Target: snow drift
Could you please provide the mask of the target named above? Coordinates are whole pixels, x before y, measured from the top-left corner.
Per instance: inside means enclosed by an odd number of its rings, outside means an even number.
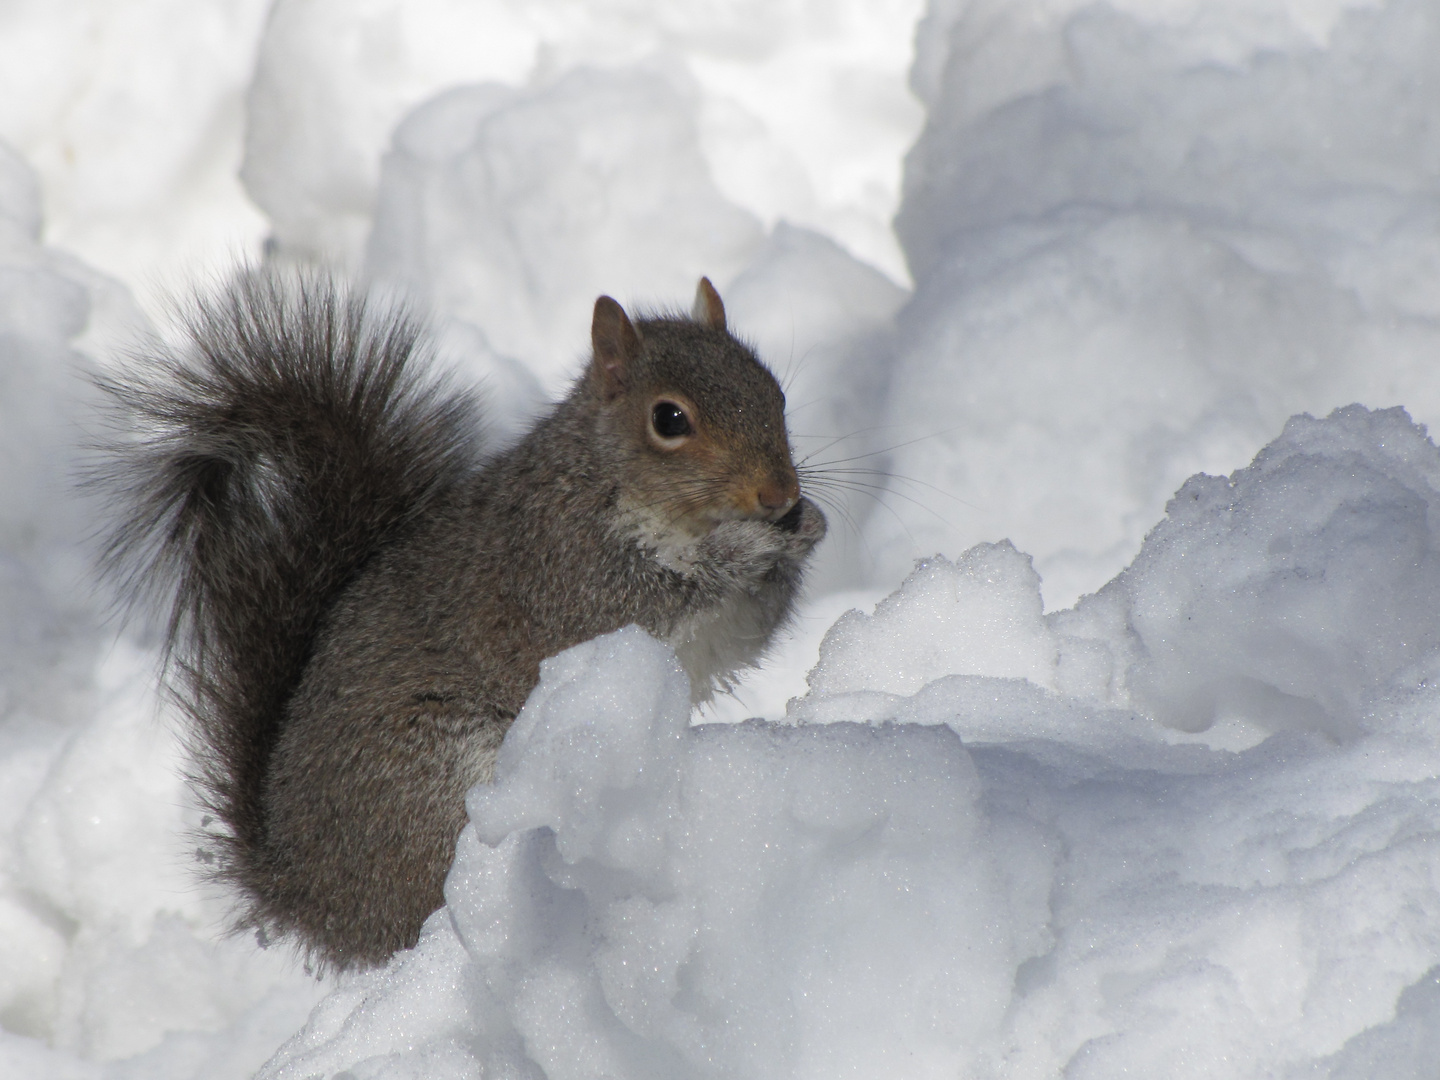
[[[1440,423],[1440,148],[1440,12],[1427,0],[933,2],[916,28],[910,81],[926,119],[902,88],[914,5],[635,5],[277,0],[261,29],[257,5],[166,20],[156,5],[122,20],[126,34],[80,48],[68,15],[121,26],[88,0],[2,15],[0,83],[23,85],[29,56],[74,56],[71,69],[0,106],[0,131],[29,161],[0,150],[0,1075],[23,1077],[827,1077],[831,1076],[1433,1078],[1440,1055],[1440,628],[1440,455],[1422,425]],[[446,897],[418,948],[379,971],[318,985],[283,951],[223,935],[226,900],[201,885],[177,732],[152,695],[154,651],[142,627],[118,632],[89,588],[83,539],[100,509],[69,494],[87,409],[84,374],[148,328],[124,288],[55,246],[70,243],[147,296],[137,265],[173,267],[232,227],[286,256],[320,257],[433,304],[445,359],[487,384],[496,438],[511,437],[579,358],[587,306],[601,290],[641,304],[683,299],[701,270],[716,275],[733,321],[785,377],[797,442],[838,511],[794,645],[752,684],[749,723],[695,725],[665,650],[627,630],[555,657],[506,745],[496,784],[476,791]],[[103,90],[120,85],[135,123],[104,123]]]
[[[1422,1075],[1412,1028],[1392,1011],[1408,987],[1416,1014],[1440,961],[1439,785],[1433,671],[1440,658],[1431,592],[1440,582],[1440,451],[1398,409],[1375,414],[1354,406],[1321,421],[1301,416],[1246,469],[1229,478],[1197,477],[1182,489],[1130,568],[1075,608],[1044,617],[1030,560],[1004,544],[926,561],[875,613],[846,615],[825,638],[807,697],[792,702],[790,722],[689,727],[683,677],[668,651],[632,628],[552,659],[503,749],[493,787],[476,789],[446,899],[414,953],[340,991],[262,1075],[594,1076],[1278,1076],[1303,1066],[1332,1077],[1382,1060],[1384,1076]]]

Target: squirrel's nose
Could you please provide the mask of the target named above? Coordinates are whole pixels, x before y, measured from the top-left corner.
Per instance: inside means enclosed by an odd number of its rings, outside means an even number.
[[[761,486],[757,493],[757,501],[762,509],[771,513],[782,512],[789,509],[799,498],[799,488],[798,479],[793,476],[782,478],[773,478]]]

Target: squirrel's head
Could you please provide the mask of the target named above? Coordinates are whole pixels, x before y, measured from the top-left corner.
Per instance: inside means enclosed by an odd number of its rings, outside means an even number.
[[[628,501],[659,517],[664,526],[696,537],[724,519],[779,520],[796,504],[800,493],[784,418],[785,396],[773,375],[748,347],[728,332],[723,302],[707,278],[700,279],[691,316],[630,319],[621,306],[607,295],[596,300],[592,326],[593,357],[584,379],[602,426],[612,434],[623,455],[623,493]]]

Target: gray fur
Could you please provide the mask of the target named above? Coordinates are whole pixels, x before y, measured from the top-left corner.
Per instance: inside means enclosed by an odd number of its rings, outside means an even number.
[[[717,320],[629,320],[613,301],[596,302],[595,358],[569,394],[513,448],[479,466],[471,400],[427,377],[412,323],[374,311],[322,278],[289,283],[264,272],[245,275],[192,319],[190,353],[108,384],[142,435],[119,450],[111,480],[123,502],[106,563],[134,595],[163,597],[170,610],[171,683],[193,718],[202,794],[223,825],[221,873],[243,896],[243,924],[296,940],[321,964],[336,968],[378,963],[415,941],[422,921],[439,905],[469,786],[489,778],[498,744],[538,678],[539,661],[591,637],[635,622],[675,646],[700,701],[758,659],[791,611],[806,556],[825,531],[824,515],[804,497],[780,505],[778,492],[798,493],[783,422],[783,395],[770,372]],[[688,453],[663,452],[646,435],[655,394],[686,401],[699,430]]]

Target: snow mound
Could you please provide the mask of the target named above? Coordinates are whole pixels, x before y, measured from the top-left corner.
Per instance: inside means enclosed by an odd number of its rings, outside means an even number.
[[[1251,466],[1229,478],[1193,477],[1171,501],[1166,519],[1150,534],[1137,561],[1110,587],[1123,596],[1138,655],[1125,676],[1133,700],[1145,713],[1182,730],[1204,730],[1223,714],[1237,714],[1270,730],[1305,729],[1340,737],[1352,733],[1369,706],[1400,679],[1423,680],[1440,652],[1440,535],[1440,464],[1433,445],[1399,408],[1376,413],[1351,405],[1323,421],[1297,416]]]
[[[1050,608],[1065,607],[1118,572],[1185,476],[1237,469],[1295,412],[1321,415],[1351,402],[1405,406],[1424,423],[1440,422],[1433,358],[1439,350],[1440,220],[1434,203],[1440,132],[1429,120],[1440,106],[1440,77],[1428,59],[1440,45],[1440,12],[1425,0],[1373,4],[1057,4],[1023,0],[1013,4],[931,5],[913,78],[928,107],[926,130],[907,158],[904,202],[895,223],[917,284],[915,301],[900,315],[888,399],[872,449],[902,445],[889,456],[893,513],[875,513],[865,528],[883,574],[898,582],[916,549],[956,550],[1003,535],[1036,558]]]
[[[409,1017],[437,988],[407,980],[410,965],[434,965],[457,938],[466,956],[449,984],[446,1015],[464,1017],[458,1029],[436,1025],[411,1059],[445,1060],[466,1045],[493,1075],[526,1075],[537,1066],[549,1077],[872,1076],[903,1067],[908,1075],[947,1076],[969,1042],[1002,1017],[1014,959],[1000,877],[979,834],[978,779],[966,752],[948,728],[742,724],[689,727],[688,689],[673,654],[634,628],[580,646],[547,663],[541,684],[507,738],[493,787],[472,792],[471,815],[447,889],[449,909],[435,918],[416,958],[398,965],[394,989],[373,990],[357,1015]],[[362,1021],[332,1044],[300,1036],[265,1075],[304,1076],[362,1063],[345,1056],[358,1050],[369,1067],[413,1041],[408,1023],[377,1033]],[[398,991],[408,1009],[386,999]]]
[[[1008,543],[976,546],[954,563],[939,556],[922,561],[906,582],[871,615],[852,610],[827,634],[809,681],[812,692],[827,699],[846,694],[908,695],[946,674],[1018,679],[1083,700],[1138,711],[1179,732],[1205,732],[1218,721],[1231,734],[1249,725],[1253,741],[1274,730],[1305,730],[1342,738],[1355,733],[1372,702],[1394,688],[1427,678],[1440,650],[1440,629],[1433,617],[1440,600],[1440,459],[1425,432],[1400,408],[1376,411],[1349,405],[1323,420],[1297,415],[1248,467],[1228,477],[1197,475],[1182,485],[1132,564],[1102,589],[1065,611],[1042,615],[1039,580],[1030,560]],[[807,717],[816,705],[802,701],[793,707]]]
[[[1430,724],[1440,693],[1427,675],[1440,656],[1430,599],[1440,525],[1440,452],[1402,412],[1346,408],[1323,420],[1300,417],[1246,469],[1229,478],[1194,477],[1130,568],[1074,609],[1045,617],[1031,562],[1006,543],[926,562],[871,616],[851,612],[826,636],[808,697],[792,702],[790,722],[688,727],[685,682],[669,652],[633,627],[555,657],[503,746],[494,786],[475,788],[446,899],[415,952],[337,992],[262,1075],[451,1076],[651,1077],[1018,1076],[1349,1076],[1361,1061],[1387,1075],[1419,1059],[1426,1023],[1438,1020],[1432,970],[1440,963],[1440,740]]]
[[[479,327],[500,354],[525,357],[553,396],[566,384],[588,339],[591,306],[602,291],[653,303],[658,298],[689,297],[703,273],[725,281],[742,267],[761,239],[760,223],[718,194],[700,151],[693,93],[658,71],[638,69],[610,72],[581,69],[540,90],[509,92],[498,86],[453,90],[418,109],[401,123],[385,161],[366,263],[368,273]]]
[[[678,0],[658,8],[622,0],[578,5],[565,0],[276,0],[270,8],[247,100],[244,177],[246,189],[274,224],[273,238],[283,251],[358,266],[381,185],[379,161],[401,118],[436,95],[483,84],[534,94],[582,69],[621,70],[658,63],[686,82],[707,171],[727,199],[767,225],[783,219],[823,231],[895,278],[904,277],[903,259],[889,224],[899,201],[899,160],[921,123],[920,107],[903,85],[921,0],[850,1],[817,7],[803,0],[716,4],[703,0]],[[604,154],[611,120],[624,129],[631,113],[592,113],[589,147]],[[585,212],[583,205],[553,207],[561,214]],[[624,245],[610,253],[624,260]]]

